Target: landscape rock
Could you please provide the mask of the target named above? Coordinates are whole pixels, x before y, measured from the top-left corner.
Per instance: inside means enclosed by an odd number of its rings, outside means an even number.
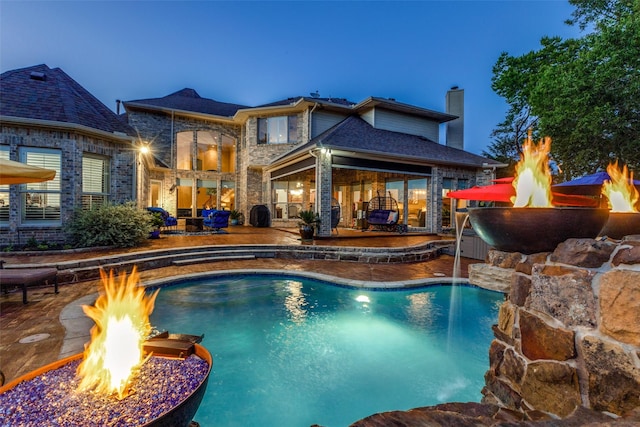
[[[600,295],[601,331],[619,341],[640,347],[640,271],[612,270],[600,276]]]
[[[535,265],[533,269],[531,296],[525,305],[526,309],[537,310],[550,315],[563,323],[567,327],[581,326],[594,327],[596,323],[596,300],[591,285],[595,272],[587,270],[559,266]]]
[[[552,413],[564,418],[572,413],[581,403],[577,372],[573,367],[561,363],[548,361],[536,361],[528,364],[522,383],[521,390],[522,398],[538,410]]]
[[[594,336],[586,336],[579,342],[589,376],[588,381],[589,401],[592,408],[599,411],[605,411],[619,415],[624,414],[640,407],[640,369],[635,366],[631,356],[620,346],[612,342],[608,342]]]
[[[468,277],[469,283],[483,288],[507,293],[509,292],[513,270],[489,265],[481,263],[478,263],[469,265],[468,272]]]
[[[560,263],[587,268],[597,268],[609,260],[616,247],[614,243],[592,239],[569,239],[564,242],[560,243],[550,257],[550,261]]]
[[[575,358],[576,356],[575,343],[574,345],[575,332],[570,330],[551,326],[538,316],[521,309],[519,312],[519,326],[521,334],[521,345],[523,354],[530,360],[546,359],[563,361]]]

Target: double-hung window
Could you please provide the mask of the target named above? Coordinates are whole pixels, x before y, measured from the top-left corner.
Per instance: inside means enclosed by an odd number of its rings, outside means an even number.
[[[10,198],[9,189],[9,185],[0,185],[0,224],[4,225],[6,226],[9,220],[9,202]],[[7,160],[11,160],[10,159],[9,147],[0,147],[0,158]]]
[[[109,184],[110,180],[110,163],[109,158],[85,153],[82,160],[82,209],[89,210],[95,207],[103,205],[108,201],[110,188]]]
[[[31,165],[55,170],[56,174],[54,179],[44,182],[23,184],[20,186],[21,214],[21,220],[23,224],[46,224],[59,225],[61,218],[60,208],[61,206],[61,152],[57,150],[27,147],[23,147],[20,151],[20,155],[22,162]]]
[[[297,123],[297,115],[293,115],[289,116],[284,116],[264,118],[258,118],[258,144],[275,144],[294,143],[298,142]]]

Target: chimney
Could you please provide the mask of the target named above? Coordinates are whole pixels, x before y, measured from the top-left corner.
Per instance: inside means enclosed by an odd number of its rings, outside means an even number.
[[[454,86],[446,93],[446,113],[457,116],[458,118],[446,123],[446,144],[447,146],[463,150],[464,148],[464,90],[457,87],[459,86]]]

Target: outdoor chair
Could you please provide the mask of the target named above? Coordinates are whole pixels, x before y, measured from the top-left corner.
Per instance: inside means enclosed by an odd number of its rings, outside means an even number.
[[[7,293],[10,286],[21,287],[23,296],[23,304],[27,304],[27,287],[34,285],[45,283],[49,284],[53,284],[55,293],[58,294],[58,285],[57,276],[58,270],[52,267],[50,268],[0,268],[0,287],[4,288],[4,293]],[[0,262],[0,267],[4,264]]]
[[[147,211],[154,213],[159,213],[164,223],[163,227],[168,228],[177,228],[178,223],[177,218],[173,217],[167,211],[162,208],[158,207],[147,207]]]
[[[225,232],[220,229],[228,227],[229,218],[231,211],[224,210],[220,210],[210,209],[212,210],[202,209],[203,222],[203,226],[213,230],[215,232],[220,233]]]

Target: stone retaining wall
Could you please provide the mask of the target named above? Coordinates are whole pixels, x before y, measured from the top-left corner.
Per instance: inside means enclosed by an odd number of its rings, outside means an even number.
[[[589,239],[571,239],[559,245],[553,253],[527,255],[491,250],[483,267],[473,266],[477,274],[470,274],[470,283],[482,286],[479,271],[494,272],[493,276],[509,282],[508,298],[500,308],[498,324],[493,326],[495,338],[490,347],[490,367],[486,373],[483,402],[496,404],[528,414],[533,420],[540,411],[563,419],[582,407],[620,416],[640,408],[640,236],[628,236],[619,243]]]

